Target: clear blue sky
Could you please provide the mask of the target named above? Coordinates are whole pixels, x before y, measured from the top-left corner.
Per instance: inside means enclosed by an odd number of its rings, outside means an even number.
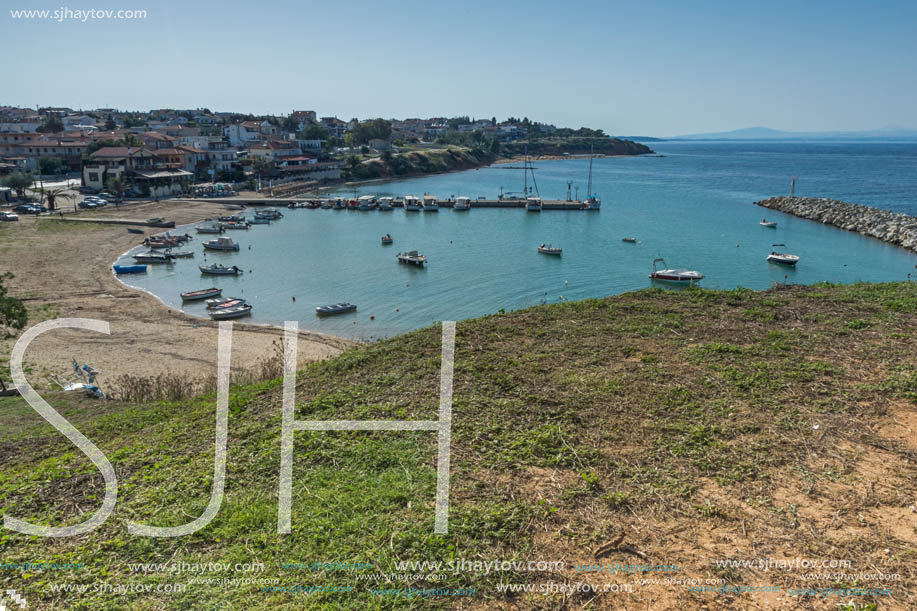
[[[917,1],[827,2],[540,1],[384,2],[377,1],[320,2],[300,0],[198,2],[194,0],[56,0],[4,0],[0,24],[5,51],[0,103],[24,106],[57,105],[86,108],[109,106],[142,110],[167,107],[278,113],[299,109],[347,118],[473,115],[477,117],[526,116],[560,125],[601,127],[611,134],[664,136],[762,125],[785,130],[854,130],[896,125],[917,128]],[[146,9],[147,19],[68,21],[11,18],[10,9]]]

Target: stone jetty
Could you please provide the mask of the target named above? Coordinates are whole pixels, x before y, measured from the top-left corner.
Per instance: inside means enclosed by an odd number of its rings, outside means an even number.
[[[755,202],[755,204],[767,208],[869,236],[917,252],[917,217],[825,198],[812,198],[789,196],[779,196]]]

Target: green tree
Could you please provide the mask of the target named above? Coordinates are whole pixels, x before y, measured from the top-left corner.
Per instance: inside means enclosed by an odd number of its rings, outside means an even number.
[[[356,169],[357,166],[360,165],[360,159],[359,157],[355,155],[351,155],[347,160],[352,170]]]
[[[43,156],[38,159],[39,170],[41,175],[54,174],[59,173],[64,164],[60,158],[47,156]]]
[[[69,199],[73,197],[64,186],[59,188],[47,189],[42,192],[42,199],[47,203],[47,207],[49,211],[57,209],[57,202],[62,199]]]
[[[124,193],[127,190],[128,186],[125,180],[119,175],[111,178],[107,181],[106,186],[107,190],[113,194],[120,200]]]
[[[327,140],[329,137],[329,130],[320,124],[311,124],[306,126],[303,130],[299,132],[298,137],[304,140]]]
[[[106,131],[111,131],[116,129],[117,125],[112,116],[110,114],[106,119],[105,126],[104,126]]]
[[[42,133],[58,133],[64,131],[64,126],[59,116],[55,114],[48,114],[43,119],[36,131]]]
[[[34,183],[34,176],[30,173],[17,171],[11,173],[6,177],[2,181],[3,186],[13,189],[19,198],[25,197],[25,191]]]
[[[252,167],[253,171],[260,175],[266,173],[272,169],[273,167],[272,163],[264,157],[255,157],[252,162]]]
[[[391,163],[393,156],[392,152],[390,150],[386,150],[382,152],[381,156],[382,160],[386,162],[387,163]]]
[[[11,272],[0,274],[0,324],[5,328],[4,331],[7,336],[11,335],[8,330],[9,328],[18,330],[23,329],[28,320],[28,313],[22,301],[7,295],[7,289],[4,282],[15,277]]]
[[[498,139],[497,138],[493,138],[491,143],[490,148],[491,153],[498,155],[500,152],[500,143]]]

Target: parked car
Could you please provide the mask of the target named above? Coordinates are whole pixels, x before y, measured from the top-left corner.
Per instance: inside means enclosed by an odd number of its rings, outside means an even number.
[[[7,222],[18,221],[20,217],[16,214],[11,212],[4,211],[0,211],[0,221]]]
[[[94,201],[85,199],[78,203],[78,207],[82,209],[94,209],[99,207],[98,203]]]
[[[34,204],[21,204],[13,208],[13,212],[24,214],[32,214],[37,215],[47,210],[42,206]]]

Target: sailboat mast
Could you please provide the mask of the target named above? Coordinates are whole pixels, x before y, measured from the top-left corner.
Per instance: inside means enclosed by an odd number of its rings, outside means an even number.
[[[525,195],[527,198],[528,192],[527,182],[528,170],[527,145],[524,151],[524,197]]]
[[[588,179],[587,194],[587,198],[592,196],[592,175],[594,152],[594,143],[592,143],[590,155],[589,174]]]

